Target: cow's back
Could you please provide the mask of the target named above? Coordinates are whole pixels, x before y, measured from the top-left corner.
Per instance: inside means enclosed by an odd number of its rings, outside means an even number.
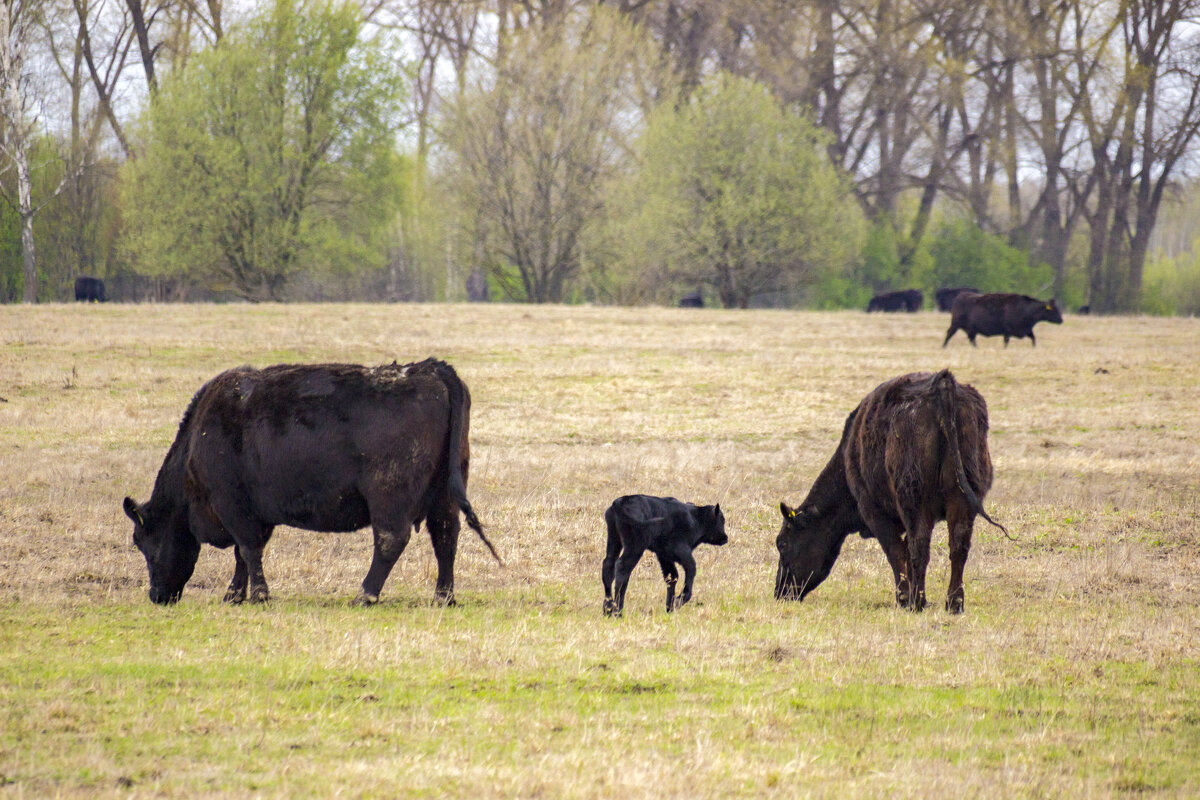
[[[899,520],[897,501],[905,507],[925,507],[937,520],[944,517],[944,494],[957,490],[957,473],[939,417],[940,409],[933,373],[912,373],[883,383],[864,398],[847,430],[844,450],[847,482],[860,507],[871,507]],[[986,403],[975,388],[955,382],[954,399],[960,453],[968,479],[981,497],[991,486],[992,474],[986,439],[987,425]]]
[[[269,525],[286,524],[311,530],[350,531],[369,523],[366,498],[395,492],[396,502],[411,503],[420,518],[434,478],[445,473],[446,441],[450,426],[448,388],[433,371],[406,372],[403,366],[368,368],[355,365],[282,365],[259,370],[239,369],[220,374],[206,386],[190,426],[188,468],[193,499],[216,498]]]

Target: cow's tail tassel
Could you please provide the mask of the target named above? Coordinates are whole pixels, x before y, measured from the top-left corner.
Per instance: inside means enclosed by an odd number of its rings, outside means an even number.
[[[948,369],[944,369],[934,376],[934,384],[939,404],[938,418],[948,442],[948,447],[954,459],[958,485],[974,512],[980,515],[990,524],[1000,529],[1009,540],[1015,541],[1005,526],[992,519],[983,507],[982,502],[971,485],[966,475],[962,460],[957,424],[957,404],[955,398],[956,381]]]

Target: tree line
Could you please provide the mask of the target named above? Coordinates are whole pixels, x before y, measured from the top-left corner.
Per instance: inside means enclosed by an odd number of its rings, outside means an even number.
[[[3,0],[0,17],[0,297],[9,302],[66,299],[76,274],[103,276],[122,299],[511,299],[536,302],[671,302],[697,287],[720,305],[860,306],[876,290],[954,284],[1037,293],[1100,311],[1200,312],[1200,268],[1189,241],[1162,231],[1184,231],[1192,197],[1200,103],[1200,0],[850,0],[360,0],[269,0],[247,8],[213,0]]]

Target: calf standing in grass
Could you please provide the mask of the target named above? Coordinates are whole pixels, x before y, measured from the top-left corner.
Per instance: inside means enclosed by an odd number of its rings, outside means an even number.
[[[656,554],[667,586],[666,607],[667,612],[690,601],[696,566],[692,551],[700,544],[724,545],[728,541],[724,527],[724,517],[719,505],[699,506],[669,498],[640,495],[618,497],[604,514],[607,527],[607,549],[602,571],[605,594],[604,613],[608,616],[622,614],[625,595],[631,572],[647,548]],[[682,565],[685,575],[683,591],[676,601],[675,586],[678,578],[677,565]],[[613,593],[614,574],[616,580],[615,597]]]

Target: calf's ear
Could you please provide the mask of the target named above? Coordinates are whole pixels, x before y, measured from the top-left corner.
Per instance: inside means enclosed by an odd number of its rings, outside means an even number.
[[[136,523],[144,526],[144,520],[136,502],[131,497],[127,496],[124,498],[123,507],[124,511],[129,518]]]

